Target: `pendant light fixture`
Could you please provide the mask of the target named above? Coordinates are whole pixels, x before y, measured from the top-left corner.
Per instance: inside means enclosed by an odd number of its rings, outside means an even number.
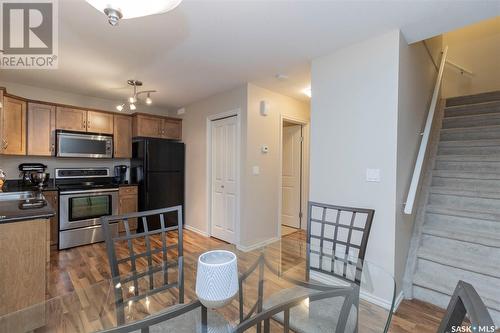
[[[172,10],[180,4],[182,0],[149,0],[145,1],[133,0],[86,0],[91,6],[104,13],[108,18],[108,22],[113,26],[117,25],[120,19],[128,19],[164,13]]]
[[[147,94],[147,98],[143,101],[148,105],[152,105],[153,101],[152,102],[151,94],[156,92],[156,90],[149,90],[139,91],[136,89],[144,84],[138,80],[127,80],[127,84],[133,87],[133,94],[127,99],[127,103],[124,103],[116,106],[117,111],[123,111],[128,104],[129,110],[134,111],[137,109],[136,103],[140,102],[140,95]]]

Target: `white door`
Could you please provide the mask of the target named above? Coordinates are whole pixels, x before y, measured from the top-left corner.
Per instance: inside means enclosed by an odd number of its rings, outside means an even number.
[[[288,226],[296,228],[300,228],[301,192],[301,163],[302,129],[301,125],[291,125],[283,127],[282,168],[282,213],[281,220],[282,224]]]
[[[237,121],[237,117],[233,116],[211,122],[211,158],[212,176],[211,230],[211,235],[215,237],[231,243],[236,242],[237,205],[238,201],[237,164],[239,155]]]

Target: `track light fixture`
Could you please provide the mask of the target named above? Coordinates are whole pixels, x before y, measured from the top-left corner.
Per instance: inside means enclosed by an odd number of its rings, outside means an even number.
[[[127,80],[127,84],[133,87],[133,94],[127,99],[127,103],[117,105],[116,108],[119,111],[123,111],[126,105],[128,104],[129,110],[134,111],[137,109],[137,103],[141,101],[140,96],[144,94],[148,94],[144,101],[146,105],[151,105],[153,102],[151,96],[152,93],[156,92],[156,90],[149,90],[139,91],[136,89],[144,84],[138,80]]]

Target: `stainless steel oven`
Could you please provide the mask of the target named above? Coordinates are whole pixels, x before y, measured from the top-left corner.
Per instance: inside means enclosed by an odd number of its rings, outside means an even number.
[[[60,223],[59,228],[60,232],[59,247],[61,249],[103,241],[104,239],[102,232],[100,221],[100,216],[114,215],[118,215],[118,188],[92,190],[61,191],[59,197],[59,209]],[[112,225],[112,227],[117,227],[117,225]]]
[[[83,133],[59,130],[56,132],[57,150],[56,156],[61,157],[107,158],[112,158],[113,150],[113,136],[111,135]]]
[[[113,183],[109,168],[81,168],[77,169],[67,168],[55,170],[56,184],[59,190],[59,249],[61,249],[103,241],[104,239],[100,222],[100,217],[110,215],[117,215],[119,211],[118,185]],[[118,224],[112,224],[111,229],[114,234],[118,234]]]

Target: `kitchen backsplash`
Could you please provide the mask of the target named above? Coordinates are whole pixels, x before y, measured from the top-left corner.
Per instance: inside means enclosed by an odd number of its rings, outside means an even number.
[[[54,171],[55,168],[81,168],[104,167],[109,167],[112,175],[113,175],[115,165],[125,165],[130,166],[130,159],[92,159],[70,158],[59,158],[39,157],[17,156],[12,156],[0,155],[0,168],[6,173],[7,179],[20,179],[19,174],[18,165],[22,163],[42,163],[48,166],[47,170],[50,174],[50,178],[53,178],[55,174]]]

